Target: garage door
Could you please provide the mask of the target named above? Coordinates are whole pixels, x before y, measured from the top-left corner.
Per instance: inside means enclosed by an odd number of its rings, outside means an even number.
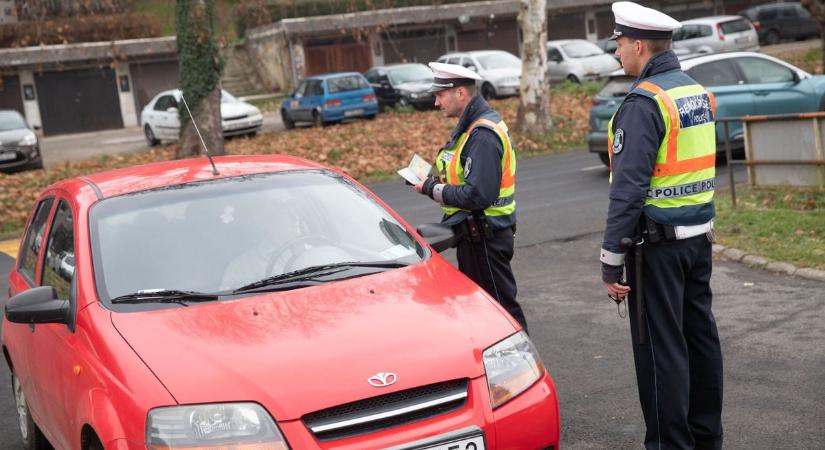
[[[370,51],[370,47],[365,43],[339,43],[330,45],[314,45],[305,47],[304,51],[305,55],[305,75],[309,76],[323,73],[352,71],[363,72],[367,71],[372,65],[372,57]]]
[[[10,76],[3,76],[0,85],[0,109],[10,109],[17,110],[20,114],[24,114],[20,85],[18,76],[14,75]]]
[[[116,128],[123,128],[123,123],[115,78],[115,72],[111,69],[91,69],[87,70],[73,70],[35,74],[41,118],[45,135],[84,132]]]
[[[179,79],[179,69],[177,61],[168,61],[166,62],[140,63],[130,65],[130,70],[133,82],[135,100],[138,114],[142,111],[143,107],[150,102],[155,95],[162,91],[178,88],[180,86]]]

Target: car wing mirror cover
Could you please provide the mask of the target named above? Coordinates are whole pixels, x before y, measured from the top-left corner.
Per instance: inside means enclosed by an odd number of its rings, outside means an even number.
[[[10,322],[30,324],[43,323],[57,323],[68,324],[69,308],[69,300],[59,300],[56,290],[51,286],[42,286],[26,290],[12,297],[5,306],[5,316]]]
[[[441,252],[455,246],[457,239],[454,231],[450,226],[438,223],[426,223],[417,227],[418,232],[432,248],[438,252]]]

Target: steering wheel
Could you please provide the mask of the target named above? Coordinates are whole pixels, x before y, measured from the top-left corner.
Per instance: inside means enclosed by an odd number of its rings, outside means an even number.
[[[267,262],[265,274],[272,275],[275,265],[283,256],[285,251],[289,250],[291,254],[283,265],[285,269],[290,267],[297,257],[306,249],[302,247],[306,244],[327,245],[331,242],[325,237],[318,234],[307,235],[299,236],[286,242],[273,251],[271,253]]]

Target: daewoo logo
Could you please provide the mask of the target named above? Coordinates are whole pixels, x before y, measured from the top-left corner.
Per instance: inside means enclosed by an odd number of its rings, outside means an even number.
[[[393,384],[397,381],[397,376],[393,373],[384,373],[382,372],[372,376],[368,380],[369,384],[375,387],[384,387],[389,386]]]

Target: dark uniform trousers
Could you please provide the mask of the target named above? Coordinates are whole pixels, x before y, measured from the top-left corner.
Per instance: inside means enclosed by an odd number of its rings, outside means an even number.
[[[644,319],[648,338],[645,344],[634,343],[633,347],[640,400],[647,429],[645,443],[646,449],[722,449],[721,413],[723,389],[721,348],[715,320],[711,310],[711,290],[709,284],[712,268],[712,253],[711,244],[705,235],[701,235],[690,239],[643,244]],[[629,307],[632,336],[637,336],[634,287],[631,283]],[[632,251],[627,254],[628,281],[635,282],[635,268]]]
[[[492,237],[483,238],[478,242],[471,242],[460,227],[456,227],[458,238],[457,255],[459,270],[475,282],[499,302],[506,311],[516,319],[527,333],[527,324],[521,306],[516,302],[517,287],[510,263],[514,253],[514,235],[512,227],[494,231]]]

